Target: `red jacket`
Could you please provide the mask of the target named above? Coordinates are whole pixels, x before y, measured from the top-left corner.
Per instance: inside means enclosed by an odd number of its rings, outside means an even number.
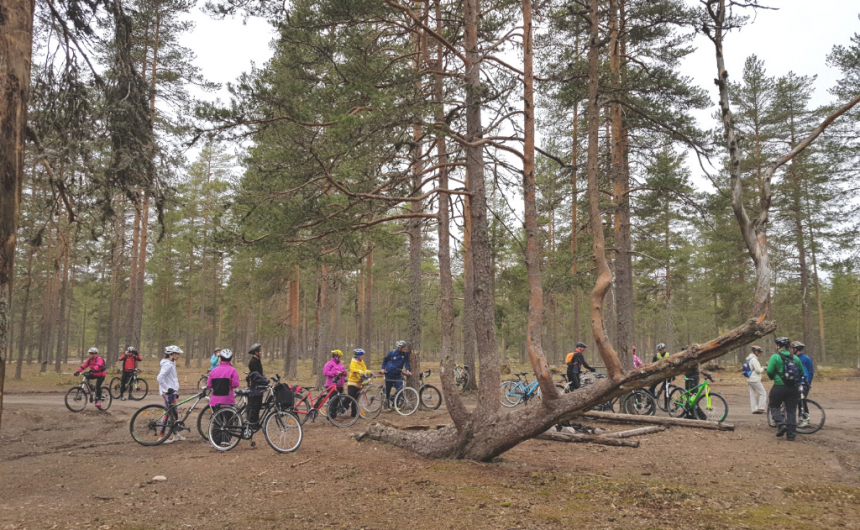
[[[130,372],[134,370],[138,361],[142,361],[142,357],[138,354],[125,353],[119,357],[119,361],[123,361],[123,372]]]
[[[77,373],[81,372],[88,368],[92,369],[91,375],[94,377],[106,377],[106,366],[104,360],[99,355],[94,358],[88,358],[81,366]]]

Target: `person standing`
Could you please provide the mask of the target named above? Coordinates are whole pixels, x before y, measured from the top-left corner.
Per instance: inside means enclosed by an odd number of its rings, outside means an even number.
[[[801,391],[800,409],[804,416],[801,421],[802,424],[809,425],[807,402],[806,401],[811,390],[811,385],[814,374],[814,367],[812,359],[805,353],[805,345],[798,341],[791,343],[790,349],[791,353],[797,356],[800,360],[804,370],[804,375],[800,391]]]
[[[159,391],[163,398],[167,409],[172,412],[173,417],[176,418],[176,408],[175,404],[178,398],[179,386],[178,376],[176,370],[175,363],[183,352],[177,345],[172,345],[165,348],[165,358],[160,361],[160,371],[157,377],[157,381],[159,386]],[[185,440],[185,437],[176,432],[170,439],[163,443],[172,443],[176,441]],[[165,436],[166,432],[161,432],[160,436]]]
[[[95,380],[95,406],[100,409],[102,405],[102,385],[106,375],[106,364],[103,358],[100,356],[97,348],[93,347],[88,350],[89,357],[75,373],[76,376],[86,369],[89,370],[85,377],[89,380]]]
[[[575,351],[568,354],[566,358],[567,366],[567,376],[571,386],[571,391],[577,390],[581,385],[580,375],[582,371],[583,367],[593,372],[596,370],[588,365],[584,358],[583,354],[588,345],[582,342],[578,342],[576,345]]]
[[[220,361],[220,352],[223,351],[219,348],[216,348],[213,352],[212,356],[210,358],[210,365],[209,372],[215,369],[219,365]]]
[[[755,345],[751,347],[752,353],[747,357],[746,362],[749,367],[749,376],[748,381],[752,414],[764,414],[766,410],[767,393],[761,381],[765,369],[760,364],[759,357],[763,351],[760,346]]]
[[[340,350],[333,350],[331,359],[324,365],[323,372],[326,377],[325,385],[327,389],[330,385],[335,385],[338,393],[343,393],[343,389],[346,373],[346,369],[342,363],[343,352]]]
[[[355,349],[353,358],[350,363],[347,381],[347,394],[357,402],[359,393],[362,389],[364,385],[364,378],[367,376],[373,376],[372,372],[368,371],[363,359],[365,353],[363,349]],[[356,414],[355,410],[350,411],[353,417]]]
[[[128,383],[135,371],[137,366],[137,362],[142,361],[142,358],[133,346],[127,346],[125,353],[118,358],[122,363],[122,373],[120,394],[120,398],[122,401],[126,401],[125,393],[127,386],[129,390],[129,399],[131,396],[131,389]]]
[[[394,388],[398,391],[403,387],[402,374],[411,375],[409,357],[408,346],[406,342],[401,340],[395,344],[395,349],[389,352],[383,360],[380,373],[384,374],[385,386],[385,402],[386,408],[390,408],[390,397],[391,389]]]
[[[800,393],[799,386],[802,382],[804,375],[803,365],[798,357],[787,350],[791,341],[786,337],[778,337],[775,342],[779,350],[771,356],[766,369],[768,376],[774,383],[769,395],[769,402],[770,412],[777,425],[777,437],[786,436],[788,441],[794,441],[796,433],[796,419]]]
[[[666,346],[663,342],[656,345],[657,352],[652,359],[652,364],[660,360],[668,358],[670,356],[666,350]],[[652,384],[649,388],[649,392],[653,395],[659,398],[655,393],[658,386],[664,383],[659,381]],[[670,378],[665,380],[665,384],[668,386],[672,379]]]
[[[632,357],[634,365],[634,369],[637,369],[643,366],[643,361],[639,358],[637,354],[637,350],[636,346],[632,346]]]
[[[262,388],[268,383],[263,374],[263,369],[261,359],[263,354],[262,347],[259,343],[254,343],[248,353],[252,356],[247,365],[249,373],[246,380],[251,391],[248,396],[248,419],[251,424],[257,424],[259,419],[259,412],[262,407],[264,392]]]
[[[235,405],[235,401],[234,390],[240,386],[239,376],[237,370],[231,365],[233,354],[229,349],[219,350],[219,363],[210,373],[207,380],[206,386],[213,390],[208,403],[214,410],[220,407]]]

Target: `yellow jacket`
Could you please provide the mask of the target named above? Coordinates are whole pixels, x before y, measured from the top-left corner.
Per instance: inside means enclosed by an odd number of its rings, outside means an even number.
[[[353,358],[351,361],[349,368],[348,382],[348,386],[354,386],[361,387],[363,386],[362,379],[362,375],[368,372],[364,361]]]

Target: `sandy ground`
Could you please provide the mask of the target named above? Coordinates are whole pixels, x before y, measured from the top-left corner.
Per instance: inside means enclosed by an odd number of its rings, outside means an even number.
[[[348,435],[365,429],[364,422],[342,430],[322,419],[305,425],[303,446],[294,454],[280,455],[271,450],[258,432],[254,448],[245,440],[229,453],[216,452],[192,430],[186,441],[158,447],[141,447],[129,437],[128,423],[135,410],[156,397],[142,402],[115,402],[108,412],[99,412],[90,404],[83,413],[73,414],[63,406],[63,392],[47,392],[44,383],[4,396],[3,424],[0,433],[0,528],[264,528],[287,527],[354,529],[423,528],[489,529],[585,527],[598,528],[809,528],[860,527],[860,397],[860,381],[844,377],[816,382],[813,396],[827,411],[825,429],[791,443],[776,438],[763,416],[750,414],[746,383],[736,374],[719,373],[713,388],[728,400],[734,433],[677,428],[640,438],[640,448],[619,448],[532,440],[521,444],[493,463],[426,460],[374,441],[357,442]],[[408,419],[385,413],[381,418],[401,425],[447,423],[445,407],[435,412],[420,411]],[[584,421],[589,425],[621,430],[629,427]],[[154,475],[166,475],[167,482],[152,482]]]

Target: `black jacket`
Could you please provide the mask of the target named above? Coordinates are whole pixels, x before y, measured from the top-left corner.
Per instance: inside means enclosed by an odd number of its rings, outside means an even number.
[[[249,361],[248,366],[249,372],[257,372],[261,375],[264,375],[261,360],[255,356],[252,356],[251,360]]]
[[[573,367],[573,372],[577,374],[581,372],[583,366],[594,373],[595,369],[588,365],[583,356],[581,352],[576,352],[568,365]]]

